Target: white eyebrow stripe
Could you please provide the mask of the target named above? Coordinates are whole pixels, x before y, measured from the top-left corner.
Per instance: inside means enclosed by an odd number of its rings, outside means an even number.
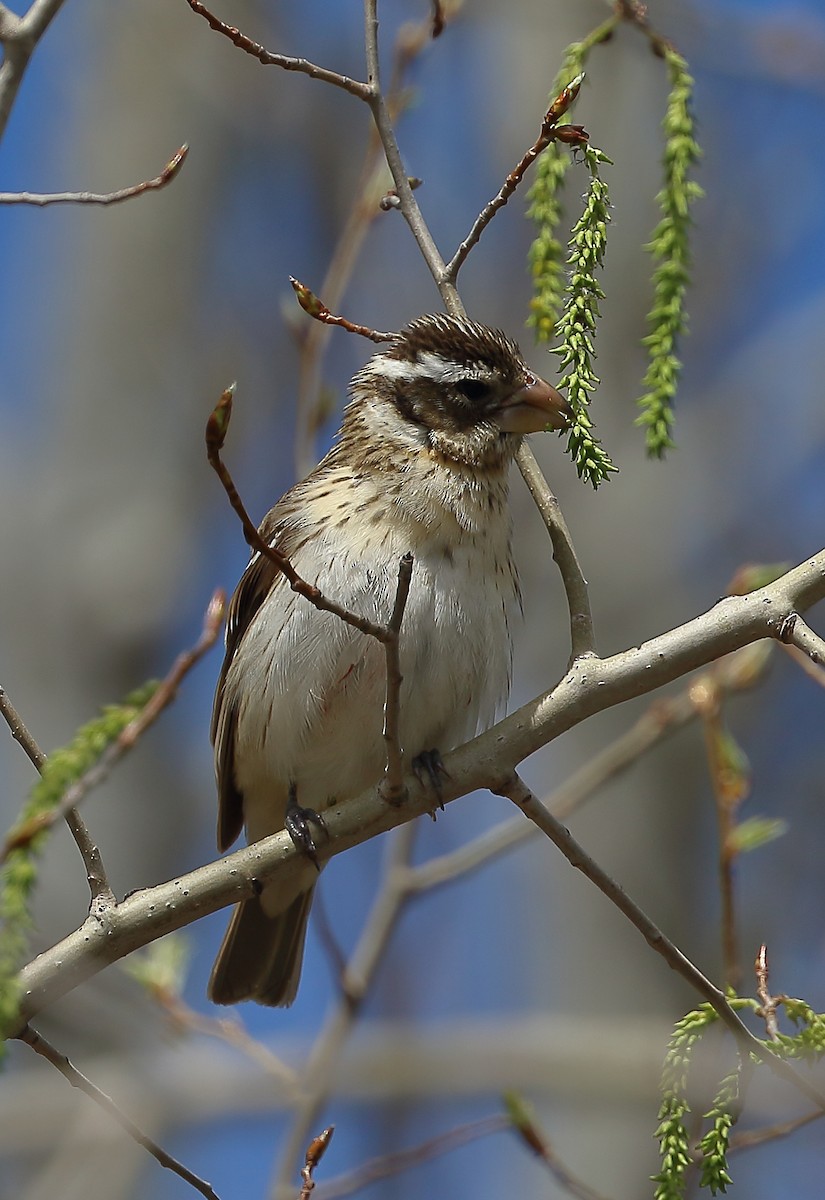
[[[421,370],[416,364],[383,356],[378,356],[367,363],[363,369],[363,373],[374,375],[395,381],[410,381],[421,377]]]
[[[448,360],[433,352],[423,352],[415,362],[411,362],[382,356],[376,357],[365,366],[364,372],[394,381],[408,382],[425,379],[437,382],[454,383],[466,378],[491,379],[494,373],[482,363],[463,364]]]
[[[420,354],[418,362],[420,375],[427,377],[439,382],[454,382],[468,375],[468,368],[430,352]]]

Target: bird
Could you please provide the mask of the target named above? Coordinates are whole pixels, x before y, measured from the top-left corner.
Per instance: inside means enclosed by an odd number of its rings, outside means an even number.
[[[299,575],[347,609],[374,622],[387,622],[394,606],[400,558],[411,553],[414,566],[397,647],[400,666],[399,735],[405,769],[462,743],[492,723],[508,697],[512,660],[511,625],[522,601],[512,556],[508,471],[524,434],[567,426],[571,412],[562,394],[528,368],[516,343],[503,333],[466,318],[437,313],[416,318],[391,338],[352,379],[340,429],[327,456],[276,503],[259,526],[260,537],[285,555]],[[381,782],[387,751],[382,733],[386,683],[385,654],[379,642],[294,593],[273,560],[254,550],[229,605],[224,659],[217,686],[211,728],[219,802],[218,847],[223,852],[245,831],[249,844],[285,828],[312,850],[307,818],[322,822],[324,810]],[[309,912],[319,869],[309,853],[300,872],[283,884],[274,879],[236,907],[211,973],[207,994],[218,1005],[249,999],[268,1006],[289,1006],[297,995]]]

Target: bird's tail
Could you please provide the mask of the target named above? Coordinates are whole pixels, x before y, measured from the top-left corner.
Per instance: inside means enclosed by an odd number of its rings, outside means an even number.
[[[236,908],[215,962],[208,986],[208,994],[213,1003],[226,1005],[249,999],[268,1006],[289,1006],[295,998],[300,977],[308,918],[314,891],[314,887],[300,893],[283,912],[268,917],[257,898],[244,901]]]

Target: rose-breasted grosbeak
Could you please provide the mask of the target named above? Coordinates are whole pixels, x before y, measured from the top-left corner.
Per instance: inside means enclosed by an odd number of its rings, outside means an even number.
[[[508,692],[511,663],[510,614],[520,595],[510,550],[507,472],[523,434],[565,424],[568,408],[561,395],[527,368],[515,343],[501,333],[467,320],[432,314],[411,322],[354,377],[337,443],[307,478],[290,489],[263,520],[260,535],[287,555],[299,574],[350,610],[377,622],[386,622],[393,608],[400,557],[411,551],[415,560],[400,638],[400,739],[408,765],[423,752],[454,747],[491,722]],[[211,722],[219,796],[218,845],[224,851],[245,828],[250,843],[285,827],[288,807],[305,805],[319,812],[378,783],[384,768],[385,655],[380,644],[292,592],[272,561],[254,552],[231,601],[224,659]],[[208,993],[217,1004],[250,999],[269,1005],[290,1005],[296,994],[317,867],[309,859],[302,873],[285,885],[275,881],[236,909],[212,972]]]

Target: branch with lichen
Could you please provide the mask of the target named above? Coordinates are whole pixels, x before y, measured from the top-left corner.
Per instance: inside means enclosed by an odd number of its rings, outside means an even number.
[[[28,949],[28,936],[31,925],[30,901],[37,879],[37,861],[43,848],[46,833],[45,829],[18,842],[12,831],[7,840],[8,849],[0,878],[0,1030],[11,1027],[16,1019],[20,993],[18,971]],[[97,717],[80,728],[68,745],[52,753],[43,765],[41,777],[32,788],[17,827],[27,826],[58,805],[66,790],[83,775],[149,702],[157,687],[156,683],[148,683],[128,697],[123,704],[109,706]]]

